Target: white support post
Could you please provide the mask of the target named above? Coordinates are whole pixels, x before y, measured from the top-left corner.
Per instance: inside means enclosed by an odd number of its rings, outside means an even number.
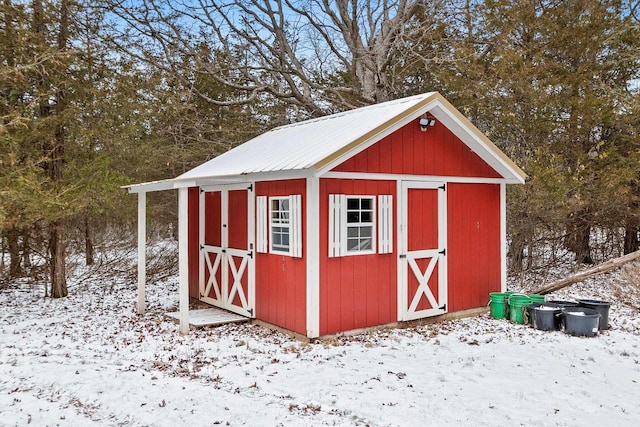
[[[307,274],[306,278],[307,292],[306,323],[307,338],[315,338],[319,336],[320,320],[320,281],[319,275],[320,251],[319,226],[320,222],[319,193],[319,178],[315,176],[311,176],[306,179],[306,225],[307,243],[306,254]]]
[[[139,192],[138,195],[138,273],[138,290],[137,313],[141,315],[145,313],[145,295],[146,273],[146,192]]]
[[[178,225],[179,247],[179,299],[180,321],[180,333],[184,335],[189,334],[189,294],[188,271],[188,188],[180,188],[178,191]]]
[[[501,266],[501,292],[506,292],[507,286],[507,244],[506,207],[506,183],[501,183],[500,186],[500,244]]]

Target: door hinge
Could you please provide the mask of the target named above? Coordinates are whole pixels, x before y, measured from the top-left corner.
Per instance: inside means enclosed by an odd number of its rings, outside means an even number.
[[[442,250],[437,253],[444,255],[445,257],[446,255],[446,248]]]
[[[404,259],[408,256],[405,254],[401,254],[400,253],[399,258]]]
[[[205,192],[205,190],[201,187],[199,187],[199,193],[201,194]]]
[[[205,296],[201,293],[199,293],[199,297],[202,298]]]
[[[200,244],[199,247],[200,245],[200,251],[204,250],[204,245]]]
[[[445,304],[441,306],[440,305],[439,309],[445,311],[446,311],[446,307],[447,305]]]
[[[253,252],[251,251],[252,252],[248,252],[248,256],[252,259],[253,259]]]
[[[253,191],[253,184],[250,184],[247,188],[247,190],[252,191]]]
[[[446,190],[446,184],[442,184],[442,185],[437,188],[444,190],[445,192]]]
[[[253,317],[253,313],[254,311],[252,307],[251,309],[249,309],[247,310],[251,316],[252,317]]]

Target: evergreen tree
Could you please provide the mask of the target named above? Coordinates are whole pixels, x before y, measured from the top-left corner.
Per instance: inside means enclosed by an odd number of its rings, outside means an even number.
[[[640,56],[638,26],[620,2],[611,0],[589,1],[532,1],[487,0],[481,3],[466,1],[459,5],[463,19],[449,25],[450,37],[458,42],[454,45],[456,61],[447,62],[437,73],[447,95],[484,131],[526,170],[531,177],[525,186],[510,188],[509,217],[512,267],[521,268],[525,251],[531,256],[538,240],[553,244],[553,239],[558,239],[575,254],[578,262],[591,263],[592,256],[589,238],[594,225],[614,230],[636,220],[637,195],[633,197],[638,165],[637,124],[633,124],[637,92],[630,85],[638,76]]]

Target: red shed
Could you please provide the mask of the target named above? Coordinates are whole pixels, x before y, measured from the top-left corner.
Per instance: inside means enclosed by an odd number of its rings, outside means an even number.
[[[506,289],[506,183],[524,183],[526,174],[438,93],[426,93],[273,129],[173,179],[130,186],[129,191],[139,194],[139,311],[144,312],[145,192],[169,189],[179,189],[179,225],[181,306],[181,331],[188,331],[188,297],[310,337],[314,337],[479,308],[487,305],[488,293]]]

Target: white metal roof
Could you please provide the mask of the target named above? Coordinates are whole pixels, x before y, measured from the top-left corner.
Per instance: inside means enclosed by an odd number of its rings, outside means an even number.
[[[390,118],[397,116],[432,94],[425,94],[373,105],[302,122],[275,128],[183,174],[178,178],[185,179],[218,176],[238,175],[259,172],[308,169],[353,141],[375,129]]]
[[[525,183],[526,174],[500,151],[497,147],[436,91],[386,102],[276,128],[256,137],[233,149],[204,163],[172,180],[167,180],[164,185],[156,183],[147,190],[143,184],[128,187],[132,191],[151,191],[166,188],[176,188],[190,182],[228,177],[236,177],[250,174],[289,171],[310,171],[321,174],[390,133],[428,112],[440,121],[509,182]]]

